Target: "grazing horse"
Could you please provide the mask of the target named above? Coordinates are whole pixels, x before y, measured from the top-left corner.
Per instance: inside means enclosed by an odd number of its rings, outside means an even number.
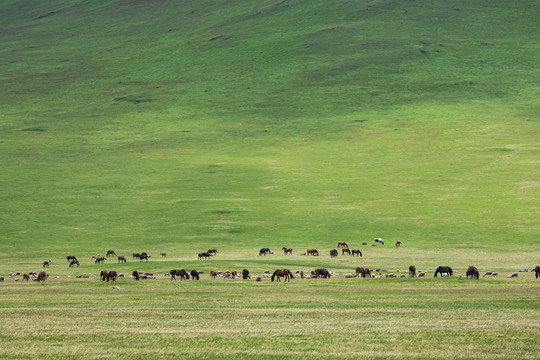
[[[402,243],[400,240],[397,240],[396,243],[396,247],[400,247]]]
[[[412,266],[409,266],[409,277],[415,277],[416,273],[416,267],[414,265],[410,265]]]
[[[243,269],[242,274],[243,279],[245,280],[250,278],[249,273],[250,272],[246,269]]]
[[[534,269],[536,278],[540,278],[540,266],[536,266]]]
[[[345,242],[338,242],[337,246],[338,248],[343,246],[344,247],[348,247],[348,244]]]
[[[351,255],[351,253],[350,249],[346,248],[343,248],[342,251],[342,255],[346,254],[347,253],[349,255]]]
[[[67,257],[67,262],[69,262],[73,260],[76,260],[76,257],[74,256],[67,256],[66,259]]]
[[[319,254],[318,250],[314,249],[307,249],[307,255],[318,256],[319,256]]]
[[[290,281],[291,278],[294,278],[294,275],[287,269],[277,269],[273,274],[271,277],[271,279],[272,283],[277,276],[277,282],[279,282],[281,277],[284,277],[286,282],[288,280]]]
[[[479,273],[478,269],[474,266],[469,266],[467,271],[466,273],[466,277],[468,278],[470,277],[474,279],[479,279]]]
[[[356,274],[357,278],[360,274],[362,278],[371,277],[371,273],[369,268],[357,267],[356,270]]]
[[[29,282],[28,281],[30,280],[30,276],[27,274],[23,274],[23,281]]]
[[[192,270],[190,273],[193,280],[199,280],[199,272],[196,270]]]
[[[263,255],[265,256],[266,254],[270,254],[272,253],[269,248],[261,248],[259,252],[259,256]]]
[[[213,271],[211,271],[210,275],[212,279],[216,279],[217,275],[218,275],[217,272]]]
[[[331,276],[330,272],[326,269],[322,268],[318,268],[311,272],[312,276],[314,276],[318,278],[330,278]]]
[[[138,258],[140,258],[140,254],[138,253],[132,253],[132,255],[133,259]]]
[[[162,257],[166,257],[166,253],[160,253]]]
[[[78,268],[80,265],[79,261],[75,259],[76,260],[72,260],[69,265],[69,267],[74,267],[72,266],[77,265]]]
[[[108,250],[106,255],[107,257],[112,256],[116,256],[116,254],[114,250]]]
[[[199,260],[204,259],[210,259],[210,258],[212,255],[208,253],[203,252],[198,254],[198,258]]]
[[[107,259],[104,257],[96,257],[95,262],[95,264],[102,263]]]
[[[109,282],[109,280],[114,281],[116,281],[117,277],[118,276],[116,271],[113,270],[113,271],[108,272],[107,277],[107,282]]]
[[[338,251],[336,249],[332,249],[331,251],[330,249],[330,256],[333,257],[338,256]]]
[[[453,276],[453,271],[451,267],[445,266],[439,266],[436,270],[434,276],[435,277],[437,277],[437,274],[440,273],[442,278],[443,275],[441,274],[445,273],[449,275],[447,276]]]
[[[293,250],[294,249],[290,248],[283,247],[282,250],[283,250],[285,255],[289,254],[289,252],[292,256],[292,252]]]
[[[379,238],[376,238],[374,239],[375,243],[381,243],[379,244],[384,245],[384,241],[383,240]]]
[[[132,275],[136,281],[139,281],[140,277],[139,273],[137,272],[139,271],[133,271]]]
[[[37,282],[45,281],[47,279],[48,275],[47,276],[46,272],[42,271],[40,272],[39,273],[37,278]]]
[[[140,262],[143,262],[141,261],[146,260],[146,262],[148,262],[148,258],[151,257],[146,253],[142,253],[139,258]]]
[[[209,249],[207,252],[207,253],[212,254],[214,255],[218,253],[217,249]]]
[[[0,282],[4,282],[5,278],[4,277],[0,277]]]
[[[43,268],[48,267],[49,267],[49,266],[51,262],[50,260],[48,261],[44,261],[43,264]]]
[[[170,271],[171,279],[171,280],[175,280],[176,276],[180,276],[180,280],[187,280],[189,279],[189,275],[184,269],[178,270],[174,270],[174,269]]]
[[[122,262],[125,263],[127,262],[124,256],[118,256],[118,257],[117,259],[120,264]]]
[[[361,251],[358,249],[354,250],[351,251],[352,256],[356,255],[357,256],[361,257],[363,256]]]
[[[108,271],[106,270],[102,270],[100,274],[100,281],[105,281],[107,279],[108,275]]]

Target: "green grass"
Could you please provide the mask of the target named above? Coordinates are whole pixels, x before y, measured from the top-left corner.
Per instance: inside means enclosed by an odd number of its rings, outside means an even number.
[[[9,0],[0,2],[0,275],[39,270],[43,261],[52,259],[51,281],[45,285],[0,283],[0,311],[14,319],[4,330],[0,358],[294,357],[299,358],[536,358],[538,294],[530,275],[511,280],[503,275],[539,264],[539,72],[538,4],[534,1],[435,1],[339,0],[231,1],[37,0],[29,2]],[[254,274],[280,267],[308,271],[320,266],[348,274],[357,266],[405,270],[411,263],[431,274],[438,265],[450,265],[463,274],[468,265],[501,273],[501,278],[482,281],[384,279],[302,282],[280,285],[229,282],[173,283],[161,280],[139,284],[121,280],[122,292],[92,281],[63,277],[113,268],[126,273],[136,269],[164,273],[173,268],[209,270],[250,270]],[[327,256],[340,240],[365,251],[362,260]],[[110,249],[128,257],[128,264],[93,265],[92,256]],[[208,262],[197,261],[196,254],[209,248],[218,248],[221,254]],[[129,255],[145,250],[153,256],[148,264],[133,263]],[[67,269],[66,255],[76,255],[82,262],[80,269]],[[387,240],[385,247],[361,247],[377,236]],[[308,248],[320,249],[322,256],[314,259],[298,255]],[[269,247],[277,254],[264,258],[258,257],[260,247]],[[282,246],[295,248],[291,258],[278,253]],[[290,312],[268,302],[278,299]],[[464,298],[478,295],[480,306]],[[246,324],[253,334],[238,335]],[[80,326],[70,321],[79,310]],[[448,300],[438,307],[441,296],[449,292]],[[399,249],[392,246],[398,238],[405,244]],[[272,341],[271,331],[285,331]],[[125,322],[137,331],[125,332]]]

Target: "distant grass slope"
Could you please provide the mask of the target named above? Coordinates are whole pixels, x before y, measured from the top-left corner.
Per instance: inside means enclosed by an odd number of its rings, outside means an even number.
[[[168,250],[189,253],[211,246],[229,249],[267,247],[333,247],[338,239],[357,244],[374,238],[400,239],[415,249],[450,255],[457,247],[471,259],[496,258],[513,250],[528,267],[538,249],[539,222],[539,58],[538,3],[534,1],[322,1],[3,1],[0,5],[0,186],[0,259],[33,259],[71,252],[90,254],[110,248]]]

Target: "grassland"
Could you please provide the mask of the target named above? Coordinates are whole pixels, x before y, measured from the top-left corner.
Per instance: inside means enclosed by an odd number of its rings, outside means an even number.
[[[102,267],[93,264],[91,256],[113,248],[120,256],[147,250],[153,257],[148,264],[105,265],[125,273],[135,269],[163,273],[173,268],[264,271],[280,267],[308,270],[322,266],[336,272],[351,272],[357,265],[403,270],[412,264],[431,273],[437,265],[450,265],[462,273],[469,264],[504,274],[539,265],[539,97],[540,10],[536,1],[461,1],[317,0],[263,1],[7,0],[0,2],[0,275],[40,270],[42,261],[52,259],[51,280],[43,285],[6,282],[0,286],[1,337],[0,358],[334,358],[538,358],[538,283],[527,274],[516,279],[485,279],[475,282],[452,279],[389,279],[309,281],[284,284],[229,282],[172,283],[163,278],[150,282],[120,281],[120,292],[96,281],[64,278],[85,272],[97,273]],[[363,259],[329,258],[327,251],[343,240],[356,249],[378,236],[388,241],[386,247],[364,248]],[[222,254],[208,262],[196,261],[196,253],[216,247]],[[315,260],[298,255],[307,248],[318,248],[324,255]],[[65,255],[77,255],[82,268],[67,269]],[[260,247],[269,247],[277,254],[262,259],[256,255]],[[296,250],[290,258],[277,253],[283,245]],[[391,246],[398,238],[405,244],[400,249]]]

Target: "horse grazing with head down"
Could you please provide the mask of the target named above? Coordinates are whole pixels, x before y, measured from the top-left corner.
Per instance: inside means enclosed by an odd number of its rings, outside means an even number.
[[[349,254],[347,255],[351,255],[351,252],[349,248],[343,248],[342,251],[342,255]]]
[[[127,262],[124,256],[118,256],[117,259],[120,264],[122,262],[125,263]]]
[[[288,248],[284,247],[281,249],[283,250],[285,255],[289,254],[293,255],[292,254],[293,249],[292,248]]]
[[[213,255],[216,255],[218,252],[218,250],[216,249],[210,249],[206,252]]]
[[[362,278],[371,277],[371,273],[369,268],[357,267],[356,270],[356,274],[357,278],[360,274]]]
[[[109,271],[107,275],[107,282],[109,282],[109,280],[114,281],[116,281],[118,275],[116,271],[112,270],[113,271]]]
[[[139,272],[137,271],[133,271],[132,275],[135,280],[138,281],[139,281],[140,277]]]
[[[479,280],[479,273],[478,269],[474,266],[469,266],[467,271],[466,273],[466,277],[469,278],[469,277],[475,279]]]
[[[48,275],[47,276],[46,272],[42,271],[40,272],[39,273],[37,278],[37,282],[45,281],[47,279]]]
[[[453,276],[453,271],[451,267],[445,266],[439,266],[436,270],[434,276],[435,277],[437,277],[437,274],[440,273],[442,278],[443,274],[447,274],[449,276]]]
[[[30,276],[27,274],[23,274],[23,281],[29,282],[28,281],[30,280]]]
[[[189,275],[184,269],[178,270],[174,269],[170,271],[171,279],[172,280],[173,280],[177,277],[176,276],[180,277],[181,280],[187,280],[189,279]]]
[[[75,259],[71,261],[69,265],[69,267],[72,267],[76,265],[78,268],[80,265],[80,264],[78,260]]]
[[[416,273],[416,267],[414,265],[410,265],[412,266],[409,266],[409,277],[415,277]]]
[[[199,280],[199,272],[196,270],[192,270],[190,273],[193,280]]]
[[[363,256],[361,251],[358,249],[354,249],[356,250],[351,250],[351,251],[352,256],[356,256],[354,255],[361,257]]]
[[[107,257],[112,256],[116,256],[116,254],[114,250],[108,250],[106,255]]]
[[[243,269],[242,274],[243,279],[245,280],[250,278],[248,269]]]
[[[307,249],[306,253],[308,254],[306,255],[319,256],[319,254],[318,250],[314,249]]]
[[[96,257],[95,260],[95,264],[103,263],[106,259],[105,257]]]
[[[76,260],[76,257],[74,256],[67,256],[66,259],[67,257],[67,262],[69,262],[73,260]]]
[[[336,249],[332,249],[331,251],[330,249],[330,255],[331,257],[335,257],[338,256],[338,251]]]
[[[323,268],[318,268],[311,272],[311,275],[316,277],[319,278],[331,278],[331,274],[330,273],[327,269]]]
[[[276,269],[271,278],[272,283],[277,276],[277,281],[279,282],[281,277],[284,277],[286,281],[291,279],[295,277],[294,276],[288,269]]]
[[[100,274],[100,281],[105,281],[107,279],[108,275],[108,271],[106,270],[102,270]]]
[[[344,247],[348,247],[348,244],[345,242],[338,242],[337,245],[338,248],[343,246]]]
[[[540,278],[540,266],[536,266],[534,269],[536,277],[536,278]]]

